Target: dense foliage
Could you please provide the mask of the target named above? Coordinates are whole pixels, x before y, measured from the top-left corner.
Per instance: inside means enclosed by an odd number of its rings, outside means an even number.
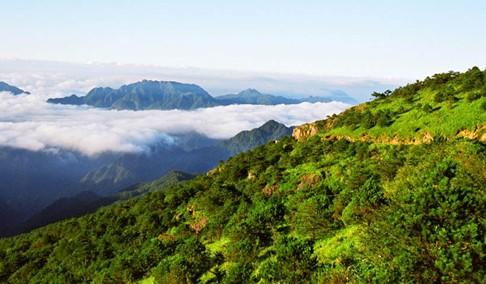
[[[486,100],[484,96],[471,100],[467,97],[485,84],[467,83],[476,70],[465,74],[441,75],[397,90],[331,119],[337,128],[363,132],[362,120],[351,123],[347,119],[369,109],[372,115],[389,110],[389,122],[367,128],[385,135],[407,111],[396,113],[395,104],[408,92],[419,92],[412,100],[415,107],[425,99],[419,94],[462,78],[453,104],[430,102],[432,108],[441,107],[448,115],[441,125],[431,125],[423,130],[445,129],[454,133],[441,139],[439,135],[427,143],[401,143],[382,140],[353,141],[326,138],[333,128],[300,142],[290,138],[284,138],[236,156],[204,175],[190,181],[103,208],[90,215],[53,224],[24,235],[0,241],[0,281],[13,283],[40,282],[64,283],[87,282],[131,282],[138,281],[164,283],[295,283],[304,282],[325,283],[364,282],[387,283],[484,283],[486,279],[486,146],[481,140],[486,119],[479,107]],[[479,122],[470,126],[469,114],[452,111],[466,106],[478,116]],[[461,136],[456,134],[464,129],[455,121],[464,122],[477,132],[473,135]],[[407,123],[421,125],[422,119]],[[411,107],[408,112],[423,111]]]

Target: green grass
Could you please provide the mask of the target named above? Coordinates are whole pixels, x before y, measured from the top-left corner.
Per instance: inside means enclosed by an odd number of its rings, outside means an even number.
[[[210,254],[214,256],[215,255],[219,252],[224,252],[227,246],[230,241],[230,239],[226,237],[222,237],[222,238],[214,242],[206,244],[206,248],[209,250]]]
[[[355,258],[363,249],[362,234],[360,226],[356,225],[345,227],[345,228],[337,232],[331,237],[316,242],[314,246],[314,255],[320,264],[329,264],[331,265],[342,264],[346,258]]]
[[[376,125],[370,128],[365,128],[360,123],[356,124],[338,126],[327,130],[323,130],[319,135],[332,137],[339,136],[343,136],[355,139],[365,135],[370,139],[388,141],[395,137],[402,140],[411,140],[425,136],[455,138],[458,132],[465,129],[473,131],[478,127],[485,125],[486,117],[486,112],[481,105],[486,103],[486,96],[483,95],[471,102],[467,98],[469,94],[482,92],[482,90],[475,90],[461,91],[460,83],[456,82],[458,80],[447,83],[456,91],[453,95],[457,101],[449,101],[437,102],[433,99],[441,90],[436,87],[430,87],[424,86],[415,93],[409,95],[413,97],[412,101],[394,94],[385,98],[375,100],[348,111],[343,114],[343,116],[349,115],[353,112],[358,113],[362,113],[368,111],[375,115],[381,111],[390,111],[392,114],[392,124],[385,126],[380,126]],[[428,112],[424,109],[424,105],[430,105],[432,111]]]
[[[147,278],[146,278],[137,282],[139,284],[155,284],[156,282],[155,283],[155,278],[153,277],[149,277]]]

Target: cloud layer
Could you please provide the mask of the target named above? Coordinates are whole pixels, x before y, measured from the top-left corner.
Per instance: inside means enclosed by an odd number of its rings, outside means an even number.
[[[333,113],[339,112],[350,106],[338,102],[310,104],[266,106],[240,105],[224,106],[187,111],[176,110],[166,111],[151,110],[147,111],[122,111],[98,109],[87,107],[55,105],[46,103],[46,98],[64,96],[73,93],[84,93],[96,86],[110,86],[114,87],[146,77],[143,73],[114,75],[106,70],[85,70],[77,68],[71,71],[64,65],[57,69],[32,72],[18,70],[8,73],[0,69],[0,81],[5,81],[31,92],[31,95],[14,96],[8,93],[0,93],[0,145],[27,149],[36,151],[41,150],[63,149],[76,151],[92,156],[108,151],[123,152],[131,152],[144,151],[151,145],[158,142],[173,143],[173,135],[195,132],[217,139],[229,138],[241,131],[257,127],[272,119],[290,126],[321,119]],[[62,69],[64,73],[54,72]],[[156,79],[168,79],[162,76]]]
[[[231,137],[241,131],[257,127],[271,119],[276,120],[287,125],[296,125],[323,118],[327,115],[341,111],[348,106],[338,102],[310,104],[266,106],[237,105],[200,109],[192,111],[183,111],[179,110],[163,111],[154,110],[146,111],[125,111],[107,110],[84,107],[55,105],[48,104],[34,95],[13,96],[7,93],[0,93],[0,145],[23,148],[32,150],[63,149],[79,151],[87,155],[94,155],[107,151],[132,152],[145,150],[151,144],[162,141],[172,143],[172,134],[181,134],[194,131],[212,138],[222,139]]]

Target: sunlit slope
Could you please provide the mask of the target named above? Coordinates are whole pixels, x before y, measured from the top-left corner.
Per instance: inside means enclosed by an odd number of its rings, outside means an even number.
[[[342,138],[354,141],[368,141],[400,144],[426,143],[441,139],[453,139],[457,137],[468,137],[486,142],[486,100],[485,73],[477,68],[473,68],[465,73],[451,73],[438,74],[424,80],[399,88],[392,92],[376,93],[377,99],[370,102],[353,107],[341,114],[333,116],[325,120],[305,125],[295,130],[294,135],[297,139],[303,139],[314,134],[318,134],[328,139]]]

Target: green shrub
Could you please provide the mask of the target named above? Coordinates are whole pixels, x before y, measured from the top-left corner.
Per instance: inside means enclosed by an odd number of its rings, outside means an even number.
[[[466,97],[469,102],[475,101],[476,100],[480,98],[481,96],[481,94],[477,92],[472,92],[468,94],[467,97]]]
[[[424,104],[422,108],[423,111],[427,113],[429,113],[433,112],[434,109],[433,108],[430,104]]]

